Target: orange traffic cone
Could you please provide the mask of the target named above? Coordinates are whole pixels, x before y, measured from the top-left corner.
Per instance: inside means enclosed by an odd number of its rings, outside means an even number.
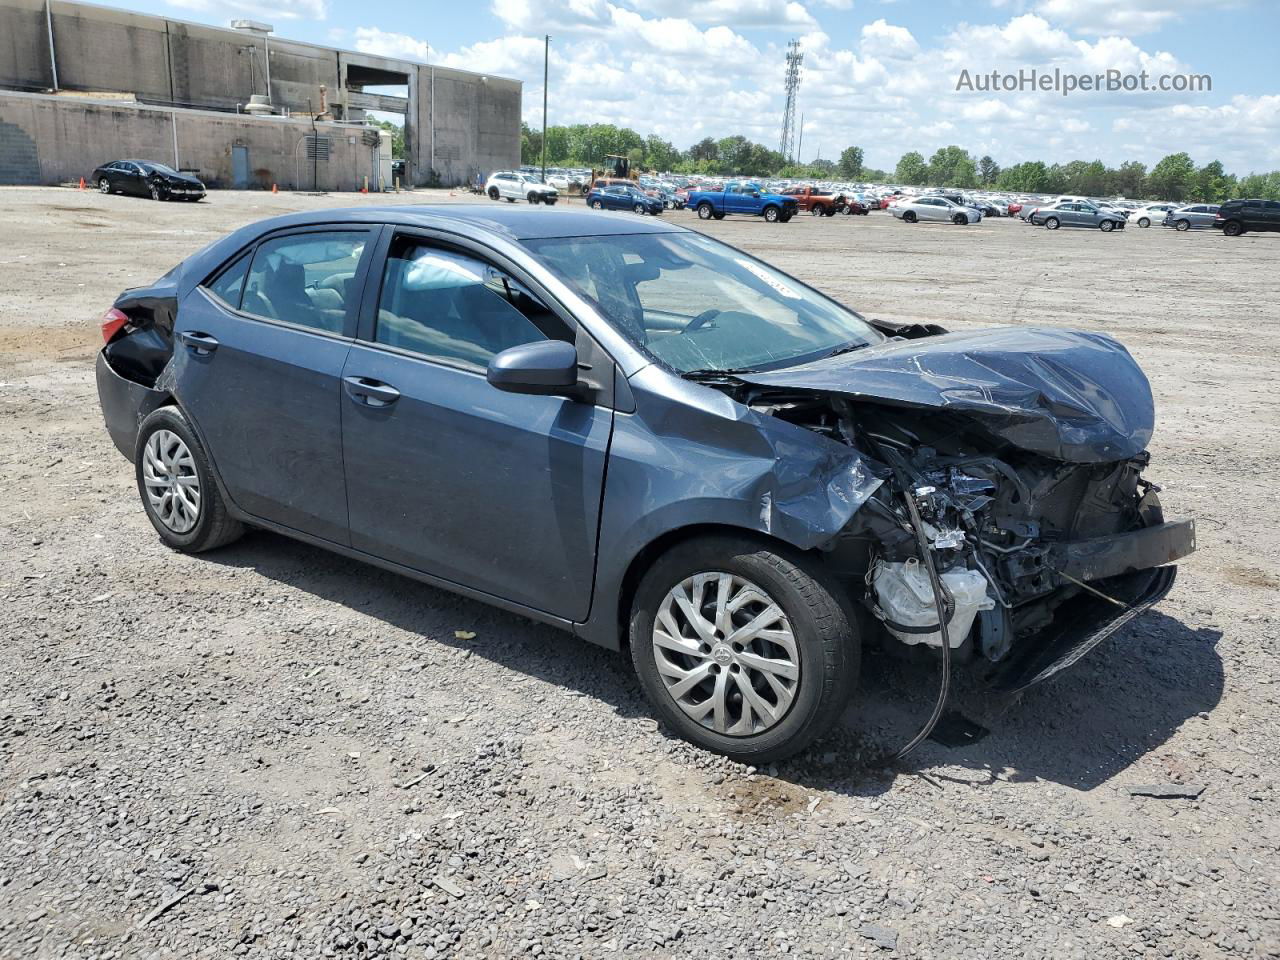
[[[85,190],[86,186],[85,184],[85,180],[82,176],[79,180],[79,190],[81,191]]]
[[[274,194],[278,194],[278,184],[274,183],[273,184],[272,189],[272,193]]]

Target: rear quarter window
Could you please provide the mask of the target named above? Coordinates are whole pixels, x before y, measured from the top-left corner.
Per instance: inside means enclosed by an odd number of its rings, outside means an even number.
[[[226,305],[236,310],[240,308],[244,282],[247,275],[250,261],[250,252],[245,252],[234,261],[221,270],[212,280],[205,285],[208,290]]]

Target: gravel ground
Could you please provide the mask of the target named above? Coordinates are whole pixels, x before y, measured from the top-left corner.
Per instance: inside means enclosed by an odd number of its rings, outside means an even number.
[[[878,761],[925,719],[937,682],[935,670],[872,656],[841,729],[796,761],[757,771],[676,742],[650,718],[626,659],[528,622],[278,537],[257,533],[220,552],[189,558],[162,548],[138,504],[130,469],[103,432],[93,382],[94,320],[122,287],[148,281],[207,241],[242,223],[286,209],[374,202],[371,198],[216,193],[197,207],[62,190],[0,189],[0,889],[0,957],[707,957],[1222,958],[1279,956],[1277,770],[1278,436],[1275,398],[1280,310],[1273,295],[1280,238],[1147,231],[1050,233],[1003,220],[968,228],[902,224],[882,214],[770,226],[746,219],[705,226],[874,315],[947,324],[1038,323],[1106,330],[1122,338],[1151,374],[1160,410],[1152,470],[1171,516],[1197,516],[1201,542],[1168,600],[1069,673],[1012,701],[996,702],[962,681],[956,704],[992,730],[982,742],[952,750],[930,742],[897,768]],[[1130,796],[1142,784],[1203,786],[1196,799]]]

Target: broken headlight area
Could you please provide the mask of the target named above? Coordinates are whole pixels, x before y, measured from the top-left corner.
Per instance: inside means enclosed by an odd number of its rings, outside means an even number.
[[[1194,551],[1194,524],[1164,522],[1156,487],[1141,477],[1150,460],[1146,452],[1111,462],[1062,462],[994,437],[981,422],[953,412],[909,409],[829,397],[753,389],[742,397],[753,408],[853,446],[886,469],[887,479],[827,546],[831,562],[884,632],[880,635],[890,649],[939,649],[942,642],[934,594],[902,495],[913,497],[942,589],[952,656],[989,664],[992,681],[1015,690],[1046,678],[1071,663],[1164,595],[1172,582],[1172,568],[1158,569]]]

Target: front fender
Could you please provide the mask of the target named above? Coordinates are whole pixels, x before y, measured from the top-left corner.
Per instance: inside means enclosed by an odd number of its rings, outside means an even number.
[[[718,392],[648,366],[629,380],[636,402],[636,413],[617,415],[610,449],[601,519],[596,580],[590,618],[578,630],[585,638],[614,648],[618,643],[618,599],[632,562],[651,544],[682,528],[706,525],[734,528],[771,537],[803,551],[823,546],[835,537],[884,480],[883,468],[848,445],[751,409]]]

